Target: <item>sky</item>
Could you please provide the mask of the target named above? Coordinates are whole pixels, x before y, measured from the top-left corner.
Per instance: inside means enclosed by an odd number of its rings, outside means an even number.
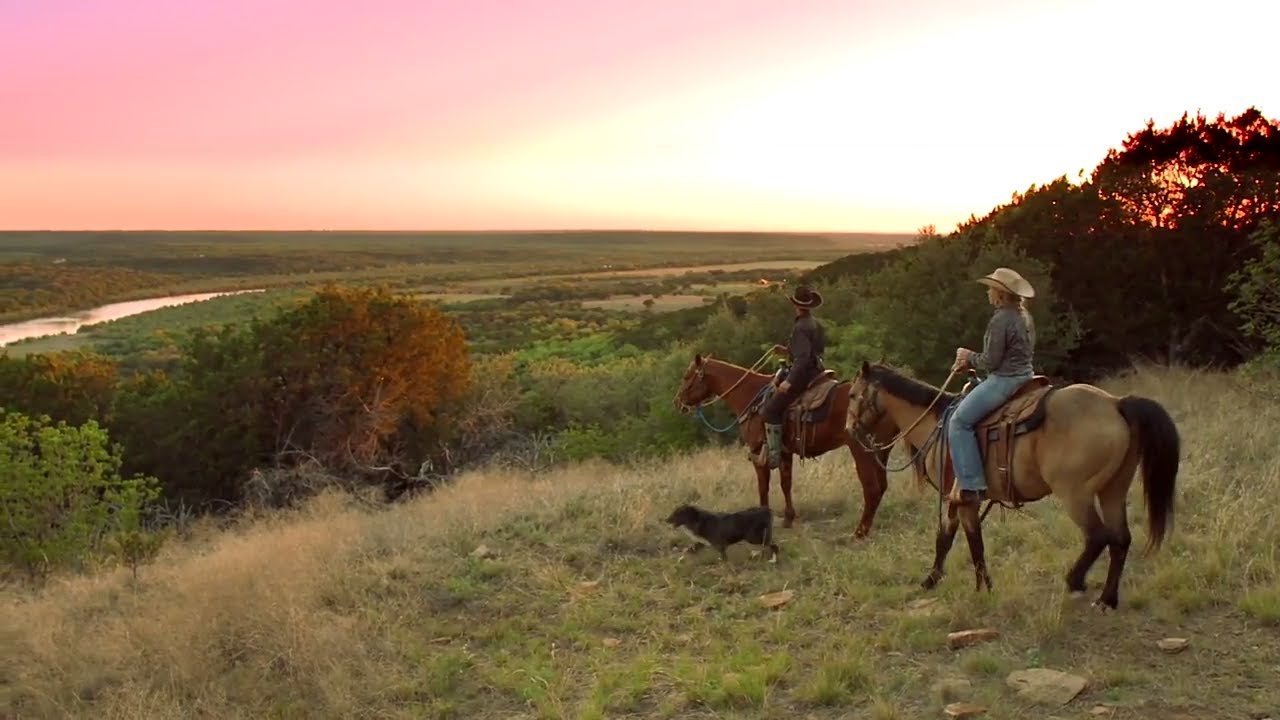
[[[1085,173],[1149,119],[1167,125],[1185,112],[1234,115],[1253,105],[1271,118],[1280,113],[1274,39],[1280,4],[1259,0],[878,0],[454,0],[0,0],[0,229],[356,229],[383,230],[612,228],[912,233],[929,224],[944,232],[1035,184]]]

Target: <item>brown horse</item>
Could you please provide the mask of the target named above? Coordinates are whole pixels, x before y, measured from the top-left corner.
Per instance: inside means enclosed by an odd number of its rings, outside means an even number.
[[[884,465],[893,445],[873,453],[852,440],[846,432],[844,419],[849,398],[848,381],[836,385],[829,371],[815,379],[808,389],[821,393],[821,384],[833,385],[821,406],[816,408],[809,422],[802,422],[803,407],[810,399],[817,400],[813,392],[802,392],[788,409],[783,434],[783,446],[779,465],[780,483],[785,502],[783,527],[791,527],[796,515],[792,500],[792,455],[813,458],[839,447],[849,447],[863,491],[864,506],[861,518],[854,534],[855,538],[864,538],[870,532],[874,517],[887,487],[887,475]],[[759,459],[765,439],[762,416],[758,413],[764,399],[763,390],[772,383],[772,376],[697,353],[688,367],[673,402],[685,414],[722,399],[737,418],[739,438],[747,447],[757,474],[760,505],[768,507],[770,468]],[[874,437],[880,441],[890,439],[897,430],[887,418],[875,430]]]
[[[1055,387],[1039,376],[1023,386],[1011,399],[977,424],[990,501],[1017,504],[1033,502],[1050,494],[1057,496],[1083,533],[1084,549],[1064,579],[1072,594],[1086,591],[1086,575],[1105,547],[1110,550],[1110,565],[1104,587],[1094,606],[1104,610],[1118,607],[1119,585],[1131,541],[1127,515],[1127,494],[1138,464],[1142,465],[1149,534],[1147,553],[1160,547],[1171,525],[1180,450],[1179,430],[1162,405],[1152,399],[1128,395],[1120,398],[1087,383]],[[927,474],[950,485],[951,473],[948,449],[939,422],[958,396],[901,374],[886,365],[864,363],[849,389],[847,428],[852,435],[879,427],[886,416],[898,427],[908,427],[908,441],[925,449]],[[939,580],[958,525],[963,524],[973,560],[978,589],[992,584],[986,569],[981,524],[976,504],[948,505],[945,521],[940,515],[933,567],[921,586],[930,590]]]

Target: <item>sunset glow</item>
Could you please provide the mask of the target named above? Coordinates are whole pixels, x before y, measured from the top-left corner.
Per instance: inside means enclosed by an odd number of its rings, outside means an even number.
[[[1164,124],[1187,112],[1236,114],[1252,104],[1271,117],[1280,112],[1273,34],[1280,10],[1260,2],[1061,1],[819,0],[793,4],[758,0],[540,0],[536,2],[377,0],[355,3],[291,0],[0,1],[0,229],[426,229],[599,228],[911,231],[930,223],[944,231],[1035,183],[1090,170],[1108,150],[1150,118]]]

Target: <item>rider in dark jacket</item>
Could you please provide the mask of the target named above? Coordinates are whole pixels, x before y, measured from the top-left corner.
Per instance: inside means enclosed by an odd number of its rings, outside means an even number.
[[[800,395],[823,369],[822,358],[826,345],[825,330],[810,312],[823,304],[823,298],[819,292],[802,285],[788,298],[795,308],[795,319],[790,339],[785,349],[790,356],[791,364],[786,376],[780,383],[775,379],[776,390],[764,407],[763,414],[765,423],[768,467],[775,468],[780,464],[782,428],[786,409],[793,400]],[[781,346],[775,346],[775,350],[781,350]]]

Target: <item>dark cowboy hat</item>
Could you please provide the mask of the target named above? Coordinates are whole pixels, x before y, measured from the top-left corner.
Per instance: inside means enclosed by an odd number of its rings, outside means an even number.
[[[788,296],[789,301],[798,307],[809,309],[817,308],[823,304],[823,298],[820,293],[806,285],[800,285],[796,289],[793,294]]]

